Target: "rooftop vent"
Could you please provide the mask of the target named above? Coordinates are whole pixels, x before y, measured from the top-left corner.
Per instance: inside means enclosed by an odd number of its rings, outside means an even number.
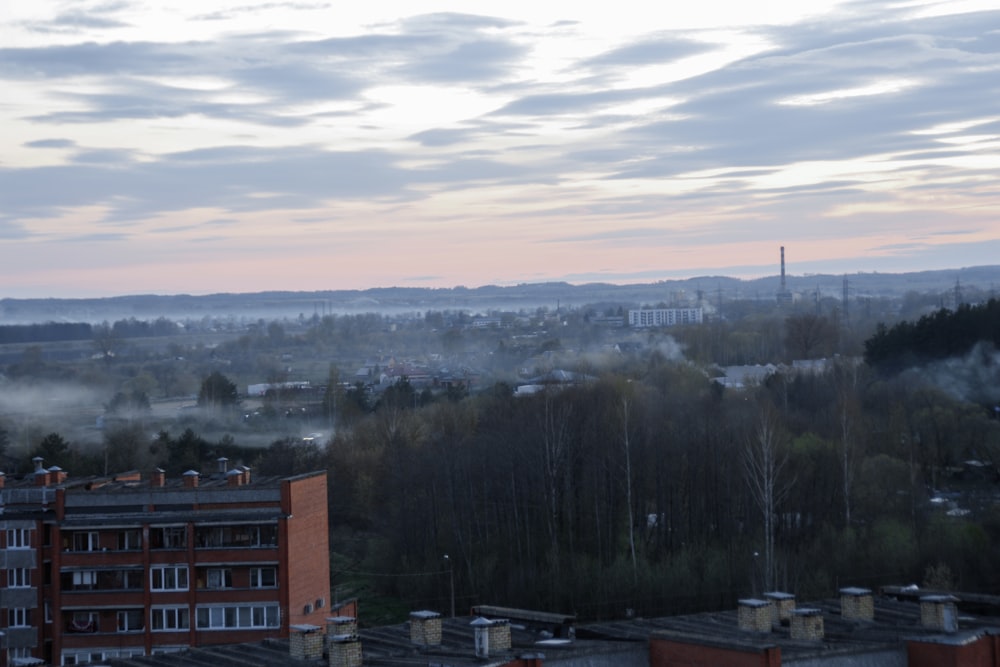
[[[290,626],[289,643],[289,650],[291,658],[302,660],[317,660],[322,659],[324,646],[324,637],[319,626],[302,624]]]
[[[359,637],[355,634],[351,635],[338,635],[330,637],[328,651],[328,659],[329,667],[362,667],[362,646]]]
[[[791,593],[774,591],[764,593],[764,599],[772,603],[772,624],[776,626],[790,622],[790,615],[796,606],[795,596]]]
[[[184,486],[187,488],[194,488],[198,487],[200,475],[197,471],[189,470],[183,473]]]
[[[442,621],[439,613],[425,610],[411,612],[409,616],[410,638],[412,643],[422,646],[440,646],[442,639]]]
[[[958,615],[957,604],[958,598],[950,595],[929,595],[920,597],[921,623],[923,627],[930,629],[951,633],[958,631]]]
[[[851,587],[840,589],[841,613],[842,618],[847,620],[866,621],[872,621],[874,618],[874,600],[870,589]]]
[[[740,630],[755,632],[770,632],[772,625],[772,602],[765,600],[751,598],[738,600],[738,626]]]
[[[825,634],[824,627],[824,621],[821,609],[811,608],[798,608],[790,611],[790,637],[794,640],[817,641],[822,640]]]

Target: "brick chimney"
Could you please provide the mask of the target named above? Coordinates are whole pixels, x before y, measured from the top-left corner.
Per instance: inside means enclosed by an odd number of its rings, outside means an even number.
[[[824,639],[825,633],[822,610],[814,608],[797,608],[790,611],[790,638],[794,640],[817,641]]]
[[[442,639],[442,621],[439,613],[427,610],[410,612],[409,617],[410,639],[412,643],[421,646],[440,646]]]
[[[492,623],[487,630],[489,638],[489,643],[490,649],[493,653],[507,651],[511,650],[511,638],[510,623],[508,619],[492,619]]]
[[[241,470],[233,469],[226,472],[227,486],[242,486],[244,482],[244,474]]]
[[[198,487],[200,475],[197,471],[191,470],[187,470],[183,475],[183,480],[185,488],[194,488]]]
[[[952,633],[958,631],[958,615],[957,604],[958,598],[950,595],[928,595],[920,597],[921,623],[924,628],[936,630],[948,633]]]
[[[48,470],[43,467],[35,470],[34,475],[34,482],[35,486],[47,486],[50,482],[50,475]]]
[[[353,635],[340,635],[330,638],[328,653],[328,661],[329,667],[362,667],[362,646],[359,637],[355,634]]]
[[[4,472],[0,471],[0,489],[3,489],[5,485],[5,478],[6,476]]]
[[[243,484],[250,484],[251,480],[251,467],[244,465],[239,467],[243,474]]]
[[[48,469],[49,473],[49,482],[55,484],[61,484],[68,478],[68,474],[60,466],[53,466]]]
[[[764,599],[772,603],[772,625],[776,626],[783,624],[788,623],[790,619],[790,612],[795,609],[796,604],[795,595],[785,592],[774,591],[764,593]]]
[[[874,602],[871,589],[852,587],[840,588],[841,614],[842,618],[846,620],[865,621],[872,621],[874,618]]]
[[[152,487],[161,488],[165,486],[165,471],[157,466],[152,472],[150,476],[150,486]]]
[[[328,636],[345,635],[352,635],[357,634],[357,618],[348,616],[337,616],[326,618],[326,631]]]
[[[302,625],[290,625],[289,642],[289,653],[291,658],[301,660],[319,660],[323,658],[324,636],[319,626],[302,624]]]
[[[765,600],[751,598],[738,600],[738,626],[740,630],[755,632],[770,632],[772,628],[772,602]]]

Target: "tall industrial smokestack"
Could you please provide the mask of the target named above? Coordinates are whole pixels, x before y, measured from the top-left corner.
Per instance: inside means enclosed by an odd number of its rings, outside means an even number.
[[[787,288],[786,284],[785,261],[785,250],[784,245],[780,247],[781,264],[780,287],[776,294],[776,297],[778,304],[790,304],[793,300],[793,295]]]
[[[786,289],[785,264],[785,251],[784,246],[780,246],[781,267],[781,271],[780,288],[783,293]]]

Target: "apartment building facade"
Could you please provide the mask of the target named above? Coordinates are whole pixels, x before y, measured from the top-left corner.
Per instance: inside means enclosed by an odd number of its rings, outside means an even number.
[[[270,477],[252,478],[248,467],[230,469],[222,458],[217,473],[205,475],[190,470],[178,479],[169,479],[160,469],[147,476],[135,472],[99,479],[73,480],[57,467],[46,469],[38,461],[33,477],[2,481],[0,525],[0,606],[7,610],[0,622],[2,649],[0,667],[41,661],[55,665],[83,664],[111,658],[173,652],[192,646],[246,642],[271,637],[287,637],[292,624],[320,624],[328,614],[329,562],[326,472],[317,472],[285,478]]]
[[[657,309],[641,309],[628,311],[628,322],[629,326],[638,328],[674,326],[684,324],[699,324],[703,322],[704,314],[702,308],[661,308]]]

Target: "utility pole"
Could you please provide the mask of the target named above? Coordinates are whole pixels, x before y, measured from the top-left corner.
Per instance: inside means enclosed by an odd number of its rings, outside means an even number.
[[[443,558],[448,567],[450,595],[450,617],[455,619],[455,594],[454,579],[453,566],[452,562],[447,554],[444,554]]]

